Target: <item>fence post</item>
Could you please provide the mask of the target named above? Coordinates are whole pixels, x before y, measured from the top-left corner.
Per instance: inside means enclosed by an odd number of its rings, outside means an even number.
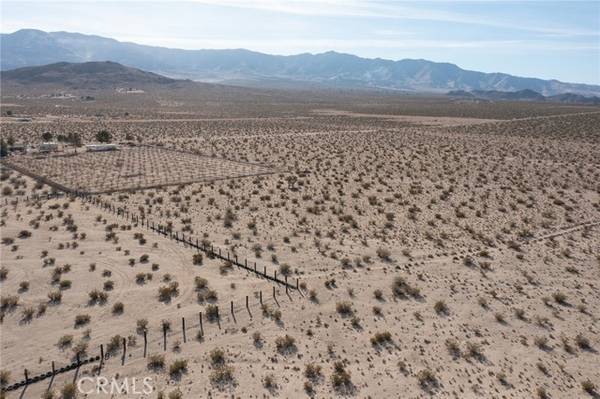
[[[166,351],[166,338],[167,332],[166,325],[163,324],[163,350]]]
[[[104,360],[104,351],[103,344],[100,344],[101,360],[101,365],[103,364]]]
[[[276,283],[278,283],[277,276],[277,272],[275,269],[274,274],[274,279]]]
[[[144,330],[144,352],[143,356],[145,359],[147,352],[147,332],[148,331]]]
[[[246,297],[246,308],[249,308],[249,299],[247,294]]]
[[[299,278],[296,278],[296,290],[299,290]]]
[[[202,312],[199,312],[199,322],[201,337],[205,336],[204,335],[203,328],[202,316]]]
[[[263,304],[263,300],[262,291],[259,291],[259,300],[261,305]]]
[[[127,342],[126,338],[123,338],[123,342],[122,340],[123,346],[123,350],[122,361],[122,365],[124,365],[126,356],[126,342]]]
[[[276,299],[276,288],[277,287],[273,286],[273,298]]]
[[[233,317],[235,317],[234,314],[234,308],[233,301],[230,302],[231,306],[231,312]]]
[[[52,371],[52,375],[55,375],[56,372],[55,367],[55,363],[53,360],[51,363]]]
[[[184,344],[186,341],[186,334],[185,321],[185,317],[182,317],[182,325],[183,339]]]
[[[288,292],[288,279],[287,275],[284,276],[285,282],[286,295]]]

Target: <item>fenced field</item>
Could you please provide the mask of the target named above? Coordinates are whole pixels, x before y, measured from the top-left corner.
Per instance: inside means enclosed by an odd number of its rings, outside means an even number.
[[[60,153],[44,155],[26,155],[13,157],[6,163],[22,172],[45,183],[67,191],[93,194],[140,189],[251,176],[274,173],[273,169],[263,165],[211,157],[161,147],[140,146],[136,147],[126,147],[117,151],[95,152]]]

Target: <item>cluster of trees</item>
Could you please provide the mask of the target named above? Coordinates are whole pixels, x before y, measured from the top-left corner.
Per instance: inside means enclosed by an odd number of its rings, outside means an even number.
[[[78,147],[82,146],[82,141],[80,133],[69,133],[66,135],[62,134],[56,135],[56,141],[64,143],[68,143]],[[44,132],[41,137],[43,141],[47,142],[52,140],[55,136],[50,132]]]
[[[56,140],[59,142],[68,143],[80,147],[82,144],[82,139],[80,133],[70,133],[67,135],[62,134],[56,135]],[[112,140],[112,134],[106,130],[102,130],[96,133],[95,137],[98,142],[105,143],[110,143]],[[49,132],[44,132],[41,136],[42,140],[46,142],[51,141],[55,137],[53,133]]]

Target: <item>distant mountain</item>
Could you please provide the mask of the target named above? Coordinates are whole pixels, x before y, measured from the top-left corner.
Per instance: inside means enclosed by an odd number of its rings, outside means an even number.
[[[320,54],[303,54],[288,56],[269,55],[242,49],[226,50],[184,50],[140,45],[97,36],[63,32],[49,33],[37,30],[25,29],[9,34],[1,34],[0,66],[2,70],[60,62],[111,61],[172,77],[214,82],[234,82],[239,85],[246,82],[255,87],[264,82],[273,88],[280,82],[287,87],[304,87],[305,83],[321,86],[353,88],[379,88],[416,91],[481,90],[512,91],[531,90],[547,96],[565,93],[588,95],[600,95],[600,86],[560,82],[556,80],[517,77],[501,73],[486,73],[464,70],[453,64],[407,59],[396,61],[381,59],[368,59],[332,51]]]
[[[533,101],[577,104],[600,105],[600,97],[595,96],[587,97],[579,94],[567,93],[550,96],[545,96],[532,90],[527,89],[518,91],[507,92],[491,90],[489,91],[476,90],[468,92],[463,90],[449,91],[446,95],[456,98],[474,100],[499,101]]]
[[[149,72],[125,66],[112,62],[99,62],[73,63],[61,62],[42,66],[27,67],[1,72],[0,76],[3,85],[9,84],[26,86],[30,85],[41,86],[54,86],[63,88],[92,89],[104,89],[124,86],[131,87],[144,87],[150,85],[164,85],[176,83],[180,81]]]

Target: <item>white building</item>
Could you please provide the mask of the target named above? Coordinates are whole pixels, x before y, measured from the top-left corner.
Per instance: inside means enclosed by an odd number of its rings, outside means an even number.
[[[117,144],[87,144],[89,145],[85,145],[86,149],[91,152],[109,151],[113,151],[118,149],[118,148]]]
[[[39,152],[47,152],[58,151],[59,147],[58,143],[54,142],[43,142],[45,143],[41,143],[38,147]]]

